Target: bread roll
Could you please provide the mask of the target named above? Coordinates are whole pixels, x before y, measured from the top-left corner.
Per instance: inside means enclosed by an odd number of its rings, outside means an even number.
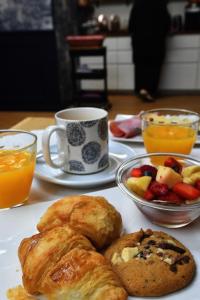
[[[108,245],[114,240],[119,237],[121,232],[122,226],[122,221],[121,216],[113,206],[103,197],[82,195],[76,195],[63,198],[64,199],[59,200],[49,207],[40,220],[37,227],[40,232],[50,229],[56,226],[67,224],[78,230],[85,236],[92,241],[96,248],[100,249]]]

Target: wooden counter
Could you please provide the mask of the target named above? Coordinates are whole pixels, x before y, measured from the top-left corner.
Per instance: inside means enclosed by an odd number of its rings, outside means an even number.
[[[26,118],[12,127],[12,128],[16,129],[20,129],[27,130],[27,131],[32,130],[43,129],[50,125],[54,125],[55,123],[54,118],[35,117],[34,117],[28,117]]]

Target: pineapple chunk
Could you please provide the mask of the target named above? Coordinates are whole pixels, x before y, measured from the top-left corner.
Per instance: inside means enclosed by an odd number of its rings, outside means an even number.
[[[168,187],[171,188],[177,183],[183,181],[181,175],[174,171],[172,168],[163,166],[159,166],[158,169],[156,179],[156,181],[163,184],[167,184]]]
[[[200,180],[200,172],[194,172],[196,173],[192,173],[191,176],[187,177],[185,177],[183,178],[183,182],[191,185],[194,185],[197,180]]]
[[[200,166],[191,166],[184,168],[182,171],[182,176],[185,177],[190,177],[191,175],[195,173],[200,172]]]
[[[145,192],[147,189],[152,179],[152,177],[148,176],[144,176],[140,177],[132,177],[128,178],[127,183],[128,188],[132,191],[139,195],[139,196],[143,197]]]

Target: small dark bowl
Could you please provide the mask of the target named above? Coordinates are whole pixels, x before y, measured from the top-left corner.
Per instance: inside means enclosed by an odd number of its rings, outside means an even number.
[[[77,48],[86,47],[101,47],[105,37],[103,36],[105,35],[89,35],[87,36],[68,36],[66,37],[66,41],[69,43],[70,47],[79,47]]]

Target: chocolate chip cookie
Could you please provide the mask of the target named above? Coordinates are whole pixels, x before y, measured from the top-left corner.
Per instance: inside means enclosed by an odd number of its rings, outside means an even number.
[[[173,237],[161,231],[153,231],[149,229],[145,231],[141,229],[140,231],[125,235],[113,243],[104,253],[105,257],[110,261],[115,271],[121,279],[122,282],[129,295],[136,296],[161,296],[178,290],[189,284],[194,277],[196,265],[192,255],[186,247]]]

